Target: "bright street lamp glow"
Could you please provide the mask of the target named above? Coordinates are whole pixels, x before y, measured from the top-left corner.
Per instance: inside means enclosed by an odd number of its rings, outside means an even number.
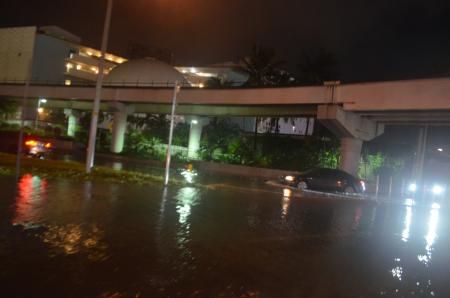
[[[408,188],[408,190],[412,192],[416,192],[417,188],[417,185],[415,183],[411,183]]]
[[[41,107],[37,109],[38,113],[40,114],[44,112],[44,109]]]
[[[442,152],[444,151],[443,148],[438,148],[437,151]]]
[[[442,186],[438,185],[434,185],[432,189],[432,193],[436,195],[439,195],[443,193],[444,192],[444,188]]]
[[[190,122],[193,124],[198,124],[198,120],[195,120],[195,119]]]
[[[47,99],[43,98],[38,100],[41,102],[39,103],[45,103],[43,104],[47,103]]]

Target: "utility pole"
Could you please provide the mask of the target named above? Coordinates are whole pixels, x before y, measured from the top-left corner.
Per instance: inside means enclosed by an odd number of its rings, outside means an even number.
[[[27,105],[28,97],[29,87],[31,83],[32,76],[35,45],[36,42],[34,38],[32,49],[31,52],[31,56],[28,61],[24,92],[23,97],[21,103],[21,115],[19,135],[17,147],[16,162],[16,180],[17,182],[20,176],[21,159],[23,143],[24,127],[25,117],[25,113],[27,109]],[[36,31],[34,33],[36,36]]]
[[[175,80],[175,84],[174,88],[172,101],[171,118],[169,134],[169,138],[167,148],[166,155],[165,176],[164,185],[167,186],[169,181],[169,173],[171,157],[171,147],[173,135],[174,123],[174,118],[176,105],[176,101],[177,93],[178,93],[180,89],[179,82]]]
[[[92,113],[87,152],[86,163],[86,173],[90,173],[94,164],[94,159],[96,143],[96,138],[98,122],[98,117],[100,106],[101,93],[104,74],[105,55],[107,47],[108,40],[110,28],[111,14],[112,12],[113,0],[108,0],[106,14],[102,39],[101,50],[101,55],[98,68],[99,72],[97,77],[94,103]]]

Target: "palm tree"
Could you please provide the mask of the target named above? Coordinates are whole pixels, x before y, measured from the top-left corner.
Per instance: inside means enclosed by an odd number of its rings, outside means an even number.
[[[246,85],[255,86],[259,86],[276,85],[280,80],[280,75],[284,75],[285,72],[281,71],[278,69],[284,62],[276,59],[275,51],[272,48],[264,47],[260,45],[254,45],[250,54],[247,56],[241,59],[242,70],[248,74],[249,78]]]
[[[208,88],[224,88],[231,87],[235,84],[231,81],[229,81],[223,78],[217,77],[210,77],[205,83],[205,87]]]

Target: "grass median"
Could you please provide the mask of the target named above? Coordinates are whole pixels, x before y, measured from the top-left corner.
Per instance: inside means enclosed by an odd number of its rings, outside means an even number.
[[[163,184],[163,177],[140,172],[120,170],[116,170],[106,167],[94,167],[91,174],[85,174],[85,165],[80,163],[54,160],[44,160],[26,157],[22,157],[21,162],[21,173],[36,175],[43,178],[63,178],[81,180],[100,180],[119,183],[129,183],[141,185],[150,184]],[[0,153],[0,176],[10,176],[15,174],[16,156],[12,154]],[[175,179],[171,179],[171,184],[186,185],[185,181]]]

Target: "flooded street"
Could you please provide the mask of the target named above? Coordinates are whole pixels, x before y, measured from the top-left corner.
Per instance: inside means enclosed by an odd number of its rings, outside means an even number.
[[[94,182],[78,182],[66,180],[48,180],[26,175],[19,180],[17,193],[14,179],[0,177],[0,281],[2,297],[271,297],[450,297],[450,251],[448,202],[415,202],[411,200],[396,200],[379,202],[332,200],[317,200],[313,198],[285,197],[281,191],[218,187],[213,188],[173,187],[165,190],[160,186],[141,187]]]

